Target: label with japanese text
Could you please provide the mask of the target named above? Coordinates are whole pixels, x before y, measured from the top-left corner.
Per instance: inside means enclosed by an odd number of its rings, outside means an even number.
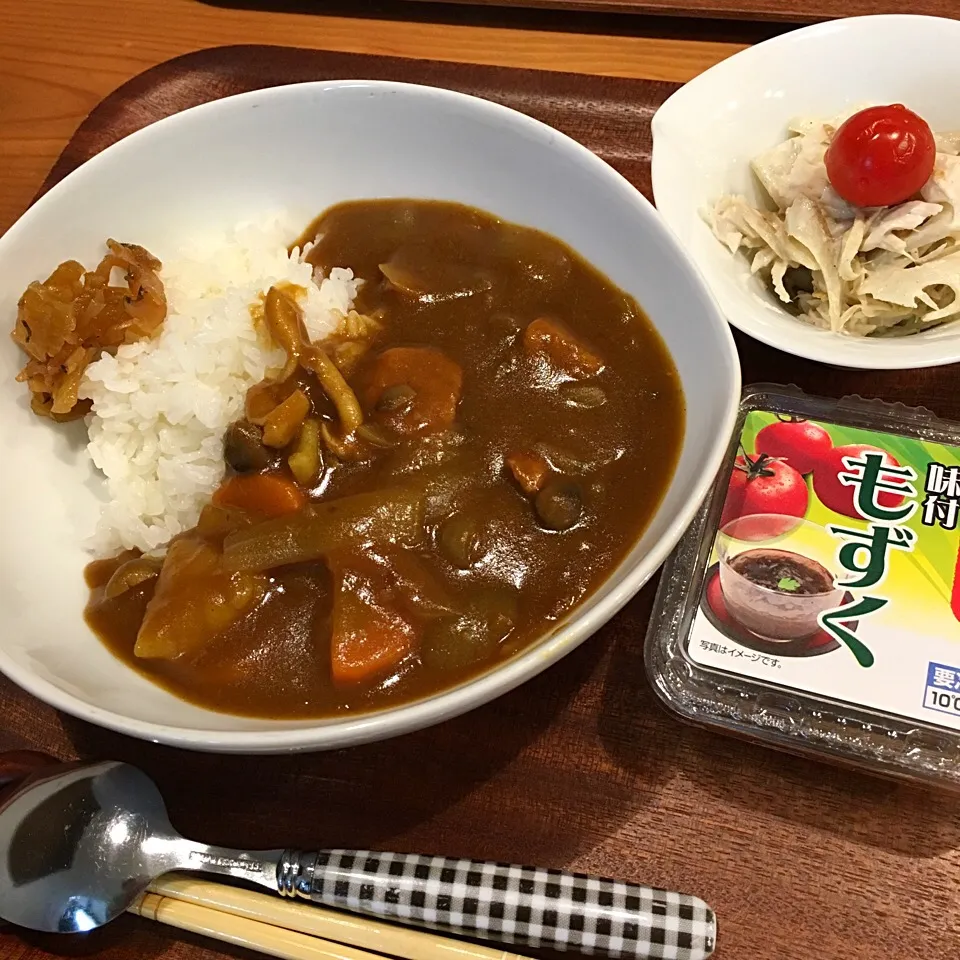
[[[747,416],[704,579],[698,611],[688,638],[687,656],[703,666],[960,731],[960,448],[887,433],[754,411]]]

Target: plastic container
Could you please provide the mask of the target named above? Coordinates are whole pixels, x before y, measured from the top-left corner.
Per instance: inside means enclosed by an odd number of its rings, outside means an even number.
[[[790,752],[816,756],[876,773],[960,791],[960,424],[937,418],[927,411],[852,397],[840,401],[807,396],[795,388],[756,384],[745,391],[733,439],[716,486],[664,567],[646,642],[647,673],[660,699],[683,719]]]

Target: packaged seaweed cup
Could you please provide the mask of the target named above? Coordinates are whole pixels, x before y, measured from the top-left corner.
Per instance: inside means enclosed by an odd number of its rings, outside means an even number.
[[[924,411],[852,397],[839,401],[806,396],[795,389],[761,385],[746,389],[729,454],[714,490],[664,569],[646,644],[647,671],[659,696],[682,717],[791,751],[814,754],[892,775],[960,790],[960,424],[941,420]]]

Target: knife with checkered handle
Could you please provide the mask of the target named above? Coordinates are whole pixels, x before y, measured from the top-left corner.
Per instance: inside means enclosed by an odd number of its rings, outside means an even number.
[[[657,958],[664,960],[703,960],[714,952],[717,920],[708,905],[696,897],[587,875],[500,863],[362,851],[331,850],[311,853],[286,850],[277,865],[277,888],[282,895],[305,898],[331,907],[481,939],[564,950],[626,960]]]

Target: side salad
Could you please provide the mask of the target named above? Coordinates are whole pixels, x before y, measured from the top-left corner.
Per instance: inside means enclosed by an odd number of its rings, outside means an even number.
[[[829,120],[800,119],[789,124],[789,139],[753,159],[751,166],[771,203],[763,209],[736,195],[723,195],[705,215],[715,235],[734,255],[741,251],[749,258],[751,271],[764,277],[779,300],[801,320],[823,329],[855,336],[905,336],[960,318],[960,131],[934,133],[922,118],[900,104],[862,108]]]

